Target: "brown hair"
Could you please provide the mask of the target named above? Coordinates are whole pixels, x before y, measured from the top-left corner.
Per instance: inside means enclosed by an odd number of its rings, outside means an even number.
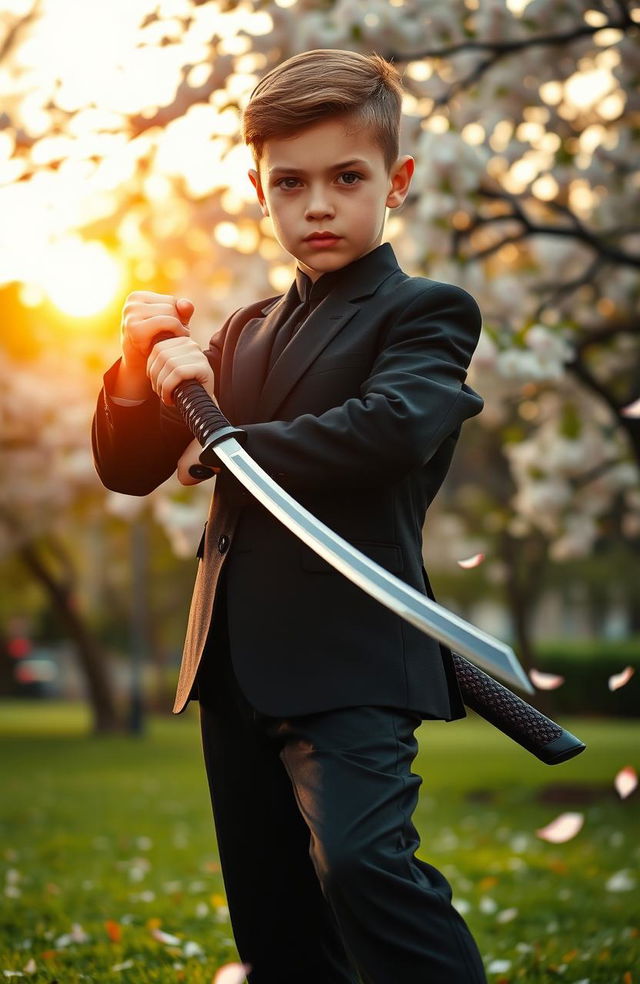
[[[285,138],[314,123],[335,116],[347,116],[354,125],[367,125],[383,151],[386,166],[388,171],[399,155],[399,130],[402,102],[402,79],[394,66],[377,54],[365,55],[353,51],[336,49],[316,49],[295,55],[269,71],[253,90],[243,115],[243,140],[251,149],[258,168],[266,141],[272,138]]]

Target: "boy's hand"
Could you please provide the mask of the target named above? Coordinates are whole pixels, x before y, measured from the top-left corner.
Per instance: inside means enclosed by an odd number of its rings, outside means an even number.
[[[214,398],[214,376],[210,365],[197,343],[190,338],[188,324],[194,310],[194,304],[187,299],[177,299],[172,296],[146,291],[134,291],[128,297],[123,308],[122,329],[122,347],[125,372],[143,379],[148,378],[153,389],[167,406],[174,406],[173,392],[178,384],[186,380],[199,380],[210,396]],[[169,332],[174,336],[152,345],[153,340],[158,334]]]
[[[147,373],[147,362],[150,354],[153,337],[162,332],[168,332],[179,338],[189,338],[188,323],[195,308],[191,301],[149,291],[134,291],[128,295],[123,308],[121,327],[121,336],[124,367],[132,374],[136,373],[144,377]]]
[[[182,381],[195,380],[201,383],[206,391],[215,402],[214,389],[214,374],[209,362],[196,342],[189,337],[175,337],[156,343],[149,356],[146,370],[153,389],[167,406],[174,406],[173,391]]]
[[[198,484],[207,479],[203,478],[199,479],[192,476],[189,472],[190,465],[200,464],[199,456],[202,451],[202,447],[198,441],[194,440],[186,448],[178,462],[177,469],[177,476],[181,484],[186,486]],[[215,467],[212,469],[217,475],[220,471],[219,467]]]

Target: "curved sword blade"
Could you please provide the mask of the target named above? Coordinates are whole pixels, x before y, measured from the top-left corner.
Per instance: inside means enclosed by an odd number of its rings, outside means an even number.
[[[511,647],[474,626],[410,586],[362,553],[310,513],[274,481],[241,446],[234,437],[228,437],[206,447],[199,457],[203,464],[212,465],[216,456],[255,498],[303,542],[346,577],[378,601],[423,632],[432,636],[468,658],[478,666],[530,694],[534,694],[534,689]]]

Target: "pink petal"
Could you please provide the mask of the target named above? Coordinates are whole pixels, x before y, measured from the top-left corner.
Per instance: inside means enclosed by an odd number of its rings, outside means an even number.
[[[640,399],[638,399],[633,402],[620,410],[622,416],[635,418],[640,417]]]
[[[627,684],[635,672],[634,667],[628,666],[618,674],[613,675],[609,677],[608,686],[611,691],[617,690]]]
[[[216,973],[211,984],[244,984],[247,975],[251,968],[251,964],[235,963],[230,963],[220,968]]]
[[[568,812],[560,815],[543,828],[536,830],[537,836],[552,843],[563,843],[573,838],[579,831],[582,827],[584,822],[584,816],[582,813]]]
[[[636,770],[631,766],[626,766],[618,772],[615,778],[614,783],[616,789],[621,798],[626,798],[634,791],[638,784],[638,780]]]
[[[468,569],[473,568],[477,566],[485,559],[485,555],[482,553],[478,553],[466,559],[457,561],[458,565],[462,568]]]
[[[183,942],[177,937],[163,931],[156,927],[153,927],[150,932],[153,937],[159,942],[171,945],[178,945]]]
[[[563,676],[545,673],[532,668],[528,674],[535,687],[541,690],[550,690],[555,689],[563,684],[565,679]]]

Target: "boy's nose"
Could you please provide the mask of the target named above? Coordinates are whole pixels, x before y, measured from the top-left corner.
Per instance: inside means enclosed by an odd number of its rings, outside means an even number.
[[[327,195],[321,191],[317,191],[311,195],[307,205],[306,212],[307,217],[314,219],[327,216],[332,216],[335,210]]]

